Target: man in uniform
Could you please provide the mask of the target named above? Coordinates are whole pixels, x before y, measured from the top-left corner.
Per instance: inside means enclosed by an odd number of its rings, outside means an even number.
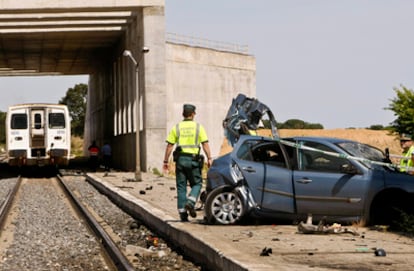
[[[202,169],[204,162],[200,153],[201,145],[207,158],[207,166],[210,167],[212,160],[207,135],[203,126],[194,121],[196,106],[189,104],[184,104],[183,109],[183,115],[184,119],[173,127],[170,131],[166,140],[167,144],[163,164],[164,173],[168,171],[168,160],[175,144],[177,145],[173,156],[176,163],[176,170],[177,202],[177,206],[181,221],[188,222],[188,213],[194,218],[196,214],[194,207],[200,193],[202,186]],[[191,189],[187,198],[187,181],[189,182]]]
[[[411,135],[402,133],[400,136],[400,143],[402,150],[403,148],[403,154],[402,152],[403,157],[400,161],[400,171],[402,172],[406,172],[412,174],[414,173],[412,169],[408,170],[409,167],[413,167],[414,165],[414,147],[412,137]]]

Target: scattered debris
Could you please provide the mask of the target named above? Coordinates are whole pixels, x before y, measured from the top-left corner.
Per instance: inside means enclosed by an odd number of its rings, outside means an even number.
[[[375,225],[373,226],[369,229],[374,230],[381,232],[385,232],[388,231],[389,225]]]
[[[134,189],[134,187],[124,186],[116,186],[117,188],[124,189]]]
[[[139,229],[142,224],[142,223],[137,220],[131,219],[132,220],[128,221],[129,229]]]
[[[166,252],[164,251],[159,250],[155,249],[152,247],[148,248],[144,248],[139,246],[129,245],[130,244],[126,245],[126,255],[133,255],[137,257],[148,258],[157,257],[161,258],[166,256]]]
[[[238,235],[238,237],[233,239],[233,242],[237,242],[243,239],[248,239],[252,237],[253,237],[253,232],[248,230],[246,231],[242,231],[240,232],[242,236]]]
[[[260,254],[260,256],[270,256],[271,253],[272,255],[272,248],[269,248],[265,247]]]
[[[137,180],[134,178],[128,178],[122,177],[123,182],[142,182],[142,180]]]
[[[150,235],[148,235],[145,240],[146,240],[146,244],[147,248],[154,247],[158,247],[159,241],[158,237]]]
[[[384,249],[380,248],[378,249],[376,249],[375,252],[375,256],[380,256],[385,257],[386,255],[386,253]]]
[[[341,234],[348,233],[357,236],[360,234],[355,231],[356,230],[352,230],[345,227],[342,227],[341,224],[335,223],[330,226],[326,225],[325,224],[325,220],[323,219],[320,221],[318,225],[313,225],[312,222],[312,218],[313,217],[309,216],[306,223],[305,224],[302,220],[298,225],[298,230],[300,233],[309,234]]]
[[[253,232],[251,231],[242,231],[242,235],[243,234],[250,238],[251,237],[253,237]]]

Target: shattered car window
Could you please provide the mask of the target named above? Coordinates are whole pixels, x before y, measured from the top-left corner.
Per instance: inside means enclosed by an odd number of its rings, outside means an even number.
[[[371,146],[362,143],[354,142],[344,142],[336,144],[343,149],[348,153],[353,156],[357,157],[361,157],[372,161],[376,161],[380,162],[385,161],[386,158],[384,154],[381,150]],[[363,163],[366,164],[368,167],[368,163]]]
[[[278,143],[273,141],[266,142],[254,140],[250,140],[245,142],[239,149],[237,153],[237,157],[244,160],[252,161],[256,162],[260,162],[275,166],[283,167],[287,167],[286,161],[283,155],[282,149]]]
[[[317,152],[309,150],[302,150],[303,156],[302,170],[325,172],[339,173],[342,166],[350,163],[347,159],[326,154],[322,152]],[[305,145],[312,148],[327,152],[336,152],[327,146],[316,142],[306,142]]]
[[[259,142],[255,140],[254,141],[253,140],[249,141],[245,141],[243,145],[241,145],[237,152],[237,157],[240,159],[244,160],[253,161],[254,159],[252,152],[252,146],[256,145]]]
[[[258,128],[265,125],[265,121],[271,130],[273,138],[278,137],[276,126],[276,121],[270,109],[265,105],[254,98],[248,98],[243,94],[239,94],[232,102],[225,119],[223,121],[223,126],[226,138],[232,147],[235,144],[241,135],[255,135]]]

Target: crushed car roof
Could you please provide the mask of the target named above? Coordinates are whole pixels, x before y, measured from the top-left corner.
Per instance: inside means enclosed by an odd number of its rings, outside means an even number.
[[[266,125],[271,129],[271,133],[273,138],[279,137],[274,116],[269,107],[259,101],[255,98],[250,98],[245,95],[240,93],[237,97],[232,100],[232,103],[223,122],[223,126],[226,138],[232,147],[234,145],[242,134],[251,135],[255,135],[260,125]]]

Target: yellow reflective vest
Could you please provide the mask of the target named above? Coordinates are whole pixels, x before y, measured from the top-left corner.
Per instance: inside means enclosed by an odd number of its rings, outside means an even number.
[[[169,133],[166,140],[170,144],[177,144],[177,147],[182,147],[182,152],[192,154],[199,154],[200,144],[208,141],[208,138],[204,128],[202,125],[192,120],[183,120],[173,127]]]
[[[412,159],[411,159],[414,152],[414,145],[408,149],[408,151],[403,153],[404,159],[403,157],[400,161],[400,170],[401,172],[405,172],[407,171],[407,167],[413,167],[414,165]]]

